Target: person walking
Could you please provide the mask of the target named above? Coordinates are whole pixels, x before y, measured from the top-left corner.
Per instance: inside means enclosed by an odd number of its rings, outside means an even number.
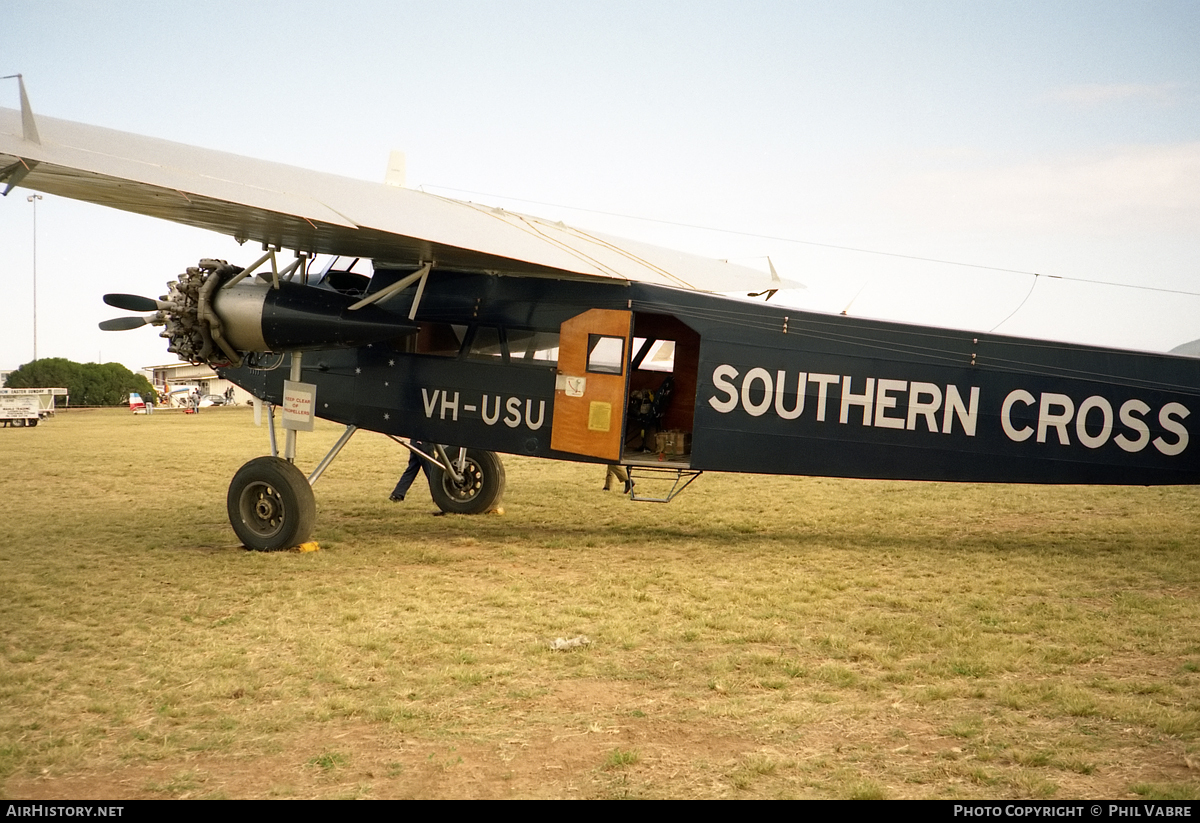
[[[607,491],[611,490],[611,483],[614,478],[624,486],[623,493],[628,493],[631,491],[633,484],[626,469],[622,466],[617,464],[608,464],[603,490]]]
[[[415,451],[410,449],[408,462],[389,498],[393,502],[402,502],[418,474],[423,471],[429,480],[429,461],[422,457]],[[430,444],[417,440],[409,440],[411,448],[426,452],[430,449]]]

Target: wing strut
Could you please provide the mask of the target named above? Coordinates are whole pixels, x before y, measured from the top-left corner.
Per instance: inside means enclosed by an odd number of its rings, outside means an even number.
[[[414,319],[417,305],[420,300],[426,280],[432,266],[432,262],[425,262],[418,270],[373,294],[366,297],[350,306],[348,311],[354,311],[371,304],[384,302],[418,280],[420,281],[415,299],[409,315],[410,320]]]
[[[280,279],[290,279],[296,269],[307,263],[307,254],[303,252],[296,252],[297,259],[281,271],[277,265],[275,255],[278,248],[268,247],[259,259],[226,282],[222,287],[227,289],[232,287],[254,271],[266,261],[270,260],[272,272],[271,281],[274,289],[278,290]],[[303,278],[307,278],[306,269],[301,269]]]
[[[34,160],[27,160],[18,157],[18,161],[0,171],[0,182],[7,181],[7,186],[2,193],[3,196],[7,196],[11,190],[15,187],[38,165],[38,161]]]
[[[36,123],[23,81],[23,75],[19,74],[0,77],[0,79],[10,79],[14,78],[18,80],[21,107],[22,133],[24,141],[40,146],[40,138],[36,127]],[[39,162],[18,157],[18,162],[0,171],[0,180],[7,180],[7,186],[1,195],[5,196],[26,177]]]
[[[21,108],[23,139],[36,145],[41,145],[33,113],[23,81],[23,74],[17,74],[0,77],[0,79],[10,79],[14,78],[18,80]]]

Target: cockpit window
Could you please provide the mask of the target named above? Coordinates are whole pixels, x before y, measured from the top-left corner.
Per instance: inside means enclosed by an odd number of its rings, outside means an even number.
[[[322,276],[321,281],[339,293],[357,296],[365,294],[369,286],[374,272],[372,261],[368,258],[338,256],[331,259]]]
[[[374,271],[372,260],[368,258],[360,257],[338,256],[331,261],[327,271],[342,271],[351,272],[369,277],[373,275]]]

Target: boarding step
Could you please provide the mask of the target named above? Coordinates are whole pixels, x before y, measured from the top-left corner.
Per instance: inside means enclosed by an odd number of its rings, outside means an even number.
[[[700,470],[666,466],[655,466],[629,465],[627,468],[629,477],[633,484],[630,496],[632,501],[643,502],[669,503],[704,472]],[[667,483],[671,484],[664,496],[652,496],[650,489],[665,489]]]

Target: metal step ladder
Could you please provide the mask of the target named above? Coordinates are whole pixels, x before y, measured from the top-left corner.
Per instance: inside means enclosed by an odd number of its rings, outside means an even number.
[[[631,500],[639,502],[669,503],[704,472],[681,467],[659,466],[627,465],[628,476],[633,483],[630,495]],[[671,486],[664,496],[653,496],[643,491],[639,492],[638,482],[655,484],[657,488],[662,488],[663,484],[670,482]]]

